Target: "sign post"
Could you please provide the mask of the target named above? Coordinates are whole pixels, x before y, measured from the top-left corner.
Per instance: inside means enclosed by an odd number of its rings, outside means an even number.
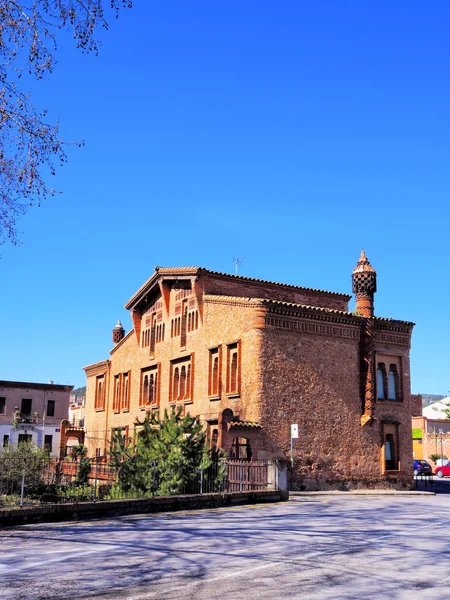
[[[293,441],[294,439],[298,439],[298,424],[291,424],[291,466],[293,467],[294,460],[293,453],[293,448],[294,446]]]

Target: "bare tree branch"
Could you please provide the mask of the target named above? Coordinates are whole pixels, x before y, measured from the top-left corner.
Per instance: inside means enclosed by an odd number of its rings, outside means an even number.
[[[52,72],[56,65],[56,34],[59,29],[69,31],[82,52],[98,52],[100,43],[95,36],[98,27],[108,28],[103,0],[0,0],[0,245],[8,240],[14,244],[18,243],[17,221],[31,205],[39,205],[42,199],[57,192],[47,182],[48,175],[55,175],[57,166],[65,163],[67,159],[65,149],[68,143],[60,137],[58,123],[47,122],[45,110],[39,111],[30,101],[30,95],[23,92],[18,86],[24,69],[35,79],[42,79],[44,75]],[[131,7],[131,0],[109,0],[109,8],[117,18],[120,7]],[[75,141],[78,146],[83,144]]]

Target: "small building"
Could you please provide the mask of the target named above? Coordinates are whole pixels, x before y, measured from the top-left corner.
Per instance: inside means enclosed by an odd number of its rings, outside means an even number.
[[[69,406],[69,395],[74,386],[64,385],[10,381],[0,381],[0,442],[4,448],[10,445],[16,446],[22,442],[32,442],[38,447],[46,447],[52,456],[57,456],[59,452],[61,421],[67,418]]]
[[[127,334],[119,321],[112,331],[113,347],[108,358],[85,367],[87,379],[86,404],[86,442],[91,456],[107,454],[114,431],[133,438],[146,413],[176,407],[203,421],[210,445],[222,448],[229,457],[244,459],[285,459],[293,462],[293,484],[308,489],[335,487],[409,487],[412,483],[412,456],[410,378],[409,352],[413,323],[374,316],[374,296],[377,287],[376,274],[363,251],[352,275],[353,291],[356,297],[356,311],[349,311],[350,295],[210,271],[201,267],[156,268],[154,273],[126,304],[134,326]],[[291,456],[291,427],[298,424],[298,436]]]
[[[450,397],[444,398],[422,409],[422,395],[412,395],[412,423],[413,457],[417,460],[426,460],[430,462],[433,467],[436,463],[436,457],[450,458],[450,420],[446,411],[450,405]]]

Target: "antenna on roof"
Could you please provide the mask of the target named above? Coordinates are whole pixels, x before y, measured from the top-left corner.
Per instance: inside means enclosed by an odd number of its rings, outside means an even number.
[[[238,275],[238,271],[239,267],[242,263],[244,261],[245,257],[236,257],[238,258],[233,258],[233,261],[235,265],[235,275]]]

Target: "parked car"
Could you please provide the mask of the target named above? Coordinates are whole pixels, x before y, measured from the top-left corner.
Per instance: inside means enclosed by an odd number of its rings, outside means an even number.
[[[435,474],[440,478],[441,478],[445,476],[450,476],[450,461],[446,461],[448,462],[445,465],[441,466],[437,466],[435,469]]]
[[[429,475],[433,474],[432,473],[432,468],[430,464],[425,460],[414,460],[414,475],[424,474]]]

